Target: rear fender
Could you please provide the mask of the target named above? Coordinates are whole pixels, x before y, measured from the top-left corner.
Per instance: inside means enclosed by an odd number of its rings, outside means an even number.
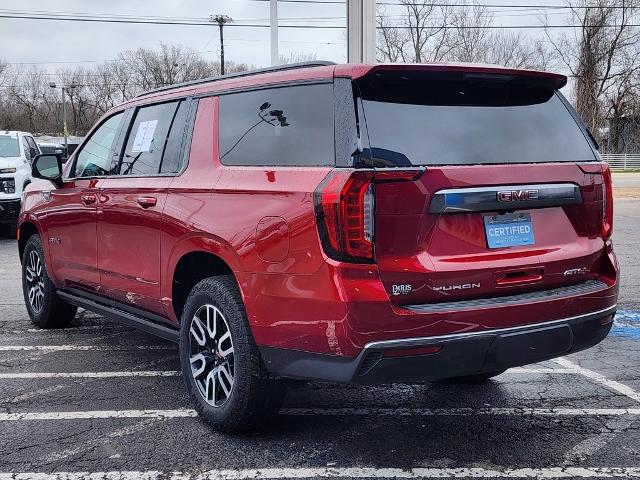
[[[168,317],[175,322],[179,321],[176,317],[172,303],[172,284],[178,262],[184,255],[195,252],[209,253],[215,255],[227,264],[236,278],[244,304],[247,305],[250,296],[248,276],[242,269],[240,260],[236,252],[229,244],[219,237],[209,234],[195,233],[179,240],[163,257],[161,264],[163,269],[161,289],[162,302]]]

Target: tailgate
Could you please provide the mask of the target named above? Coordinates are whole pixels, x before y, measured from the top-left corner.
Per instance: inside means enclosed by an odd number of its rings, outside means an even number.
[[[533,169],[531,165],[442,167],[427,169],[419,179],[410,182],[382,183],[376,185],[376,259],[383,282],[394,304],[416,304],[505,295],[560,286],[595,278],[600,271],[604,253],[600,230],[602,206],[602,175],[595,173],[586,173],[576,164],[552,163]]]
[[[604,243],[601,234],[604,211],[603,174],[605,169],[586,130],[567,101],[555,90],[564,84],[557,77],[529,71],[486,71],[475,68],[447,70],[446,66],[440,72],[379,69],[355,82],[361,126],[366,123],[366,135],[362,158],[376,171],[375,200],[375,257],[384,284],[394,304],[418,304],[510,295],[584,282],[597,277],[603,267]],[[388,171],[423,169],[419,178],[392,181]]]

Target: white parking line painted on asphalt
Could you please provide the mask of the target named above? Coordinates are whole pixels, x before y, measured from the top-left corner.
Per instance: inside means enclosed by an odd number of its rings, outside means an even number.
[[[450,416],[550,416],[620,416],[625,415],[640,416],[640,408],[506,408],[497,408],[480,409],[464,408],[440,409],[397,408],[286,408],[281,410],[281,415],[292,416]],[[0,413],[0,421],[37,421],[60,420],[100,419],[123,418],[180,418],[197,416],[194,409],[173,409],[171,410],[115,410],[81,411],[31,412]]]
[[[640,392],[635,391],[633,388],[614,380],[609,379],[598,372],[584,368],[573,362],[565,358],[559,358],[554,360],[558,364],[565,368],[573,370],[577,373],[593,381],[594,382],[602,385],[613,391],[620,393],[637,402],[640,402]]]
[[[33,373],[29,372],[21,373],[0,373],[0,380],[7,379],[38,379],[61,378],[109,378],[132,377],[160,377],[179,376],[179,371],[102,371],[100,372],[61,372]]]
[[[93,345],[0,345],[0,352],[7,351],[107,351],[130,350],[173,350],[177,349],[177,345],[140,345],[128,347],[99,345],[101,346]]]
[[[345,467],[302,467],[297,468],[229,469],[212,470],[203,472],[164,471],[126,471],[38,473],[34,472],[12,473],[0,473],[0,480],[24,480],[28,479],[49,480],[79,480],[89,478],[93,480],[132,480],[136,479],[153,480],[157,479],[182,480],[240,480],[330,478],[397,478],[412,479],[429,477],[434,478],[536,478],[551,479],[574,478],[621,478],[640,477],[640,467],[559,467],[537,468],[421,468],[406,469],[402,468]]]
[[[564,458],[563,465],[579,465],[584,464],[587,459],[600,451],[622,434],[626,433],[636,419],[632,416],[620,416],[603,419],[602,425],[598,434],[591,436],[579,442],[570,449],[564,453],[563,458]]]
[[[509,369],[503,374],[510,374],[508,373],[517,374],[576,374],[578,373],[571,369],[559,368],[529,368],[517,367],[515,368]]]
[[[0,421],[37,420],[68,420],[91,419],[130,418],[175,418],[194,417],[198,414],[192,409],[174,409],[172,410],[115,410],[93,411],[30,412],[14,413],[0,413]]]
[[[39,379],[62,378],[110,378],[133,377],[157,377],[180,376],[180,371],[99,371],[97,372],[41,372],[35,373],[31,372],[17,373],[0,373],[0,380],[21,379]],[[543,368],[537,369],[515,368],[508,371],[508,373],[519,374],[578,374],[574,371],[569,369],[559,369]]]
[[[81,442],[75,446],[47,454],[37,459],[34,463],[43,464],[50,464],[54,462],[59,462],[67,458],[85,453],[91,451],[95,451],[96,447],[107,445],[113,442],[114,439],[120,438],[141,432],[154,426],[163,419],[154,418],[152,419],[142,419],[137,422],[112,431],[107,434]]]
[[[2,330],[2,335],[11,334],[21,335],[29,333],[40,333],[48,335],[63,334],[68,335],[73,333],[90,332],[105,330],[113,330],[115,329],[130,330],[135,327],[129,327],[123,324],[118,323],[116,324],[92,325],[83,325],[75,327],[69,327],[62,329],[48,329],[32,328],[8,330]]]
[[[529,408],[489,407],[481,409],[466,408],[438,409],[403,408],[290,408],[281,410],[281,414],[295,416],[428,416],[485,416],[492,415],[505,416],[509,415],[522,416],[612,416],[631,415],[636,416],[640,415],[640,408],[569,408],[565,407],[553,408]]]

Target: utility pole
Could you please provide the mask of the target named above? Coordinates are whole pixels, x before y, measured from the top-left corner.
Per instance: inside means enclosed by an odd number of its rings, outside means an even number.
[[[61,86],[62,98],[62,111],[63,127],[64,143],[64,147],[65,157],[69,158],[68,157],[68,130],[67,126],[66,105],[66,94],[68,94],[68,90],[76,88],[77,85],[72,83],[68,86],[63,85]],[[50,82],[49,85],[52,88],[57,88],[56,82]]]
[[[348,62],[353,63],[375,63],[376,43],[376,19],[375,14],[376,4],[376,0],[347,0],[347,30],[348,52]]]
[[[271,44],[271,66],[275,66],[279,64],[279,56],[278,33],[278,13],[277,0],[270,0],[270,22]]]
[[[220,55],[221,71],[221,75],[225,75],[224,43],[223,28],[225,24],[232,22],[232,18],[226,15],[213,15],[209,17],[209,21],[213,23],[217,23],[219,27],[220,37]]]

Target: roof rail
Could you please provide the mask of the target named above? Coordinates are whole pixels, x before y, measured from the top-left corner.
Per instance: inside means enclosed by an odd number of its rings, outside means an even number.
[[[276,72],[297,69],[336,65],[336,62],[326,61],[311,61],[305,62],[295,63],[240,72],[236,72],[219,76],[204,78],[166,86],[150,90],[137,95],[135,98],[137,98],[160,92],[177,88],[185,87],[234,78],[256,75],[266,73]]]

